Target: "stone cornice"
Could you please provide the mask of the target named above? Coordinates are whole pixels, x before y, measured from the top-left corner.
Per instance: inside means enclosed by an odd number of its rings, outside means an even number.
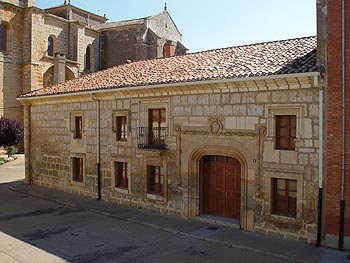
[[[23,101],[29,100],[35,103],[51,103],[54,101],[56,103],[71,101],[89,100],[92,94],[97,99],[106,100],[122,98],[131,98],[162,97],[178,95],[210,94],[213,93],[238,93],[247,92],[270,91],[274,91],[291,90],[316,88],[314,78],[320,79],[318,72],[314,72],[310,73],[294,74],[253,78],[229,80],[211,81],[201,81],[190,83],[178,83],[162,85],[146,86],[125,88],[105,90],[96,90],[47,96],[24,98],[17,99],[22,102]]]

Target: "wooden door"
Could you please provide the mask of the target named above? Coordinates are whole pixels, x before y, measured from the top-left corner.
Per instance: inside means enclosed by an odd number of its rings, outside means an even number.
[[[222,217],[230,218],[240,220],[240,205],[241,183],[241,167],[239,161],[231,157],[219,156],[206,156],[201,159],[202,173],[202,184],[203,182],[202,191],[202,213]]]

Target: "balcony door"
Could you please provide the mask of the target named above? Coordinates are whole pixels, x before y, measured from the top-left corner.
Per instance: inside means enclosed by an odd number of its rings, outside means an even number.
[[[164,145],[165,143],[165,138],[167,126],[166,123],[166,110],[165,108],[162,108],[158,109],[149,109],[148,113],[149,119],[149,123],[148,140],[149,144],[155,146],[155,147]]]

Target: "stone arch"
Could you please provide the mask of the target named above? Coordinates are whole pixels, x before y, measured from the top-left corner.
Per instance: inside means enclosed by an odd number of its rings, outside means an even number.
[[[54,76],[54,66],[51,66],[51,67],[47,69],[43,75],[43,87],[45,87],[49,86],[53,84]]]
[[[52,66],[48,68],[43,75],[43,86],[46,87],[51,85],[54,84],[54,66]],[[75,74],[74,73],[70,68],[66,66],[65,71],[65,77],[66,81],[76,78]]]
[[[70,68],[66,66],[65,71],[65,77],[66,81],[76,78],[76,77],[74,73]]]
[[[188,203],[187,207],[188,211],[184,211],[185,217],[193,218],[199,215],[200,211],[199,209],[200,205],[200,180],[199,163],[201,159],[205,156],[210,155],[216,155],[220,156],[231,157],[239,161],[241,165],[241,215],[240,224],[242,229],[247,229],[247,221],[246,223],[247,212],[244,210],[247,206],[247,198],[248,176],[248,164],[246,159],[244,155],[240,151],[233,148],[228,147],[216,146],[202,146],[194,149],[189,157],[188,170],[189,168],[188,181],[188,190],[189,188],[188,197]]]

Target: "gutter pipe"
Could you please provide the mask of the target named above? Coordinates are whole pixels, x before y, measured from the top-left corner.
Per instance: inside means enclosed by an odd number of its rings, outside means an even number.
[[[342,151],[341,174],[341,187],[340,210],[340,215],[339,230],[338,249],[342,251],[344,242],[344,234],[345,212],[345,131],[346,133],[345,125],[346,113],[345,108],[346,110],[345,91],[345,0],[342,0]]]
[[[319,90],[319,154],[318,159],[319,157],[318,174],[319,178],[318,180],[319,184],[318,201],[318,215],[317,232],[317,236],[316,247],[319,247],[321,244],[322,222],[322,214],[323,192],[323,97],[324,87],[320,85]],[[322,74],[325,70],[324,66],[320,66],[319,69],[321,77],[325,76]],[[318,82],[316,82],[316,83],[318,87]]]
[[[96,109],[97,127],[97,168],[97,174],[98,192],[98,197],[97,199],[98,201],[102,199],[101,192],[101,174],[100,155],[100,101],[99,99],[95,99],[93,98],[93,94],[91,94],[91,99],[95,101],[96,101]]]

